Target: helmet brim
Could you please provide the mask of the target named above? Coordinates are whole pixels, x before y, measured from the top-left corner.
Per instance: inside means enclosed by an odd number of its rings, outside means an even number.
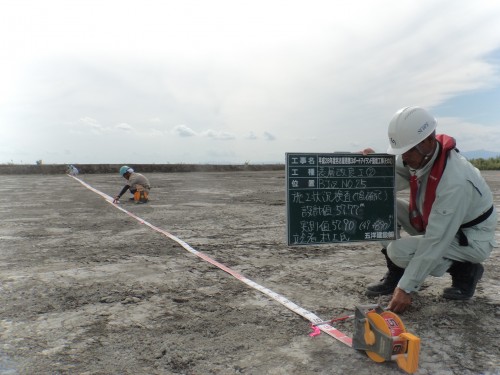
[[[388,154],[395,155],[401,155],[408,151],[413,147],[416,145],[416,144],[414,145],[408,145],[404,147],[398,148],[394,148],[390,146],[388,147],[387,152]]]

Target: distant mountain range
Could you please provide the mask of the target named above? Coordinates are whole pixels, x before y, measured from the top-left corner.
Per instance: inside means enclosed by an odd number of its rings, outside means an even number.
[[[486,159],[499,157],[500,156],[500,152],[489,151],[485,150],[476,150],[474,151],[460,152],[463,156],[470,160],[471,159],[477,159],[481,158]]]

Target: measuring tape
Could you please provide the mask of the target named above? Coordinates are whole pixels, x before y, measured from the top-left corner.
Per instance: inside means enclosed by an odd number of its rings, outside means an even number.
[[[113,198],[106,194],[98,190],[75,176],[68,175],[90,190],[104,198],[107,202],[136,220],[141,223],[160,233],[176,242],[186,250],[198,257],[226,272],[252,288],[261,292],[297,314],[311,322],[311,326],[317,332],[321,331],[352,348],[352,338],[337,329],[329,324],[323,324],[325,321],[313,313],[301,307],[279,294],[249,279],[221,263],[216,261],[205,254],[196,250],[184,241],[164,230],[153,225],[141,218],[118,205],[113,203]],[[314,336],[318,333],[314,333],[310,336]],[[323,323],[320,325],[314,325],[319,323]]]
[[[297,314],[310,321],[312,330],[311,337],[317,336],[321,331],[350,347],[360,350],[364,350],[370,358],[376,362],[383,362],[387,360],[395,360],[400,368],[409,373],[413,373],[417,370],[420,347],[420,339],[412,334],[407,333],[403,323],[397,315],[391,312],[382,310],[379,306],[358,306],[354,315],[346,316],[328,321],[324,321],[313,313],[301,307],[279,294],[249,279],[221,263],[216,261],[205,254],[196,250],[184,241],[164,230],[155,226],[134,214],[114,203],[112,197],[94,188],[82,180],[72,175],[68,175],[90,190],[104,198],[107,202],[136,220],[176,242],[187,251],[226,272],[252,288],[261,292]],[[345,320],[355,317],[354,345],[353,339],[331,325],[332,322]]]

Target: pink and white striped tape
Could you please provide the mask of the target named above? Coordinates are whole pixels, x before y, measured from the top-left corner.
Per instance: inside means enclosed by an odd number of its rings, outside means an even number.
[[[211,264],[226,272],[242,282],[266,295],[292,311],[308,320],[313,324],[323,322],[323,320],[313,313],[304,309],[281,295],[247,278],[239,273],[209,257],[205,254],[196,250],[184,241],[164,230],[153,225],[118,205],[113,203],[113,198],[106,194],[94,188],[82,180],[74,176],[68,175],[90,190],[104,198],[107,202],[136,220],[141,223],[162,234],[176,242],[186,250],[191,253]],[[319,326],[315,326],[315,331],[312,336],[318,335],[318,329],[324,332],[348,346],[352,347],[352,339],[334,327],[328,324],[323,324]]]

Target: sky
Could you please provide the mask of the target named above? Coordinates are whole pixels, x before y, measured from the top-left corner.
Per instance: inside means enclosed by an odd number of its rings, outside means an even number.
[[[398,108],[417,104],[429,110],[438,119],[438,132],[454,136],[461,152],[485,150],[500,152],[500,2],[488,0],[352,0],[348,1],[330,0],[209,0],[136,0],[1,0],[0,5],[0,163],[34,164],[41,159],[44,164],[95,163],[205,163],[284,163],[286,152],[356,152],[370,146],[380,153],[388,150],[387,125]]]

